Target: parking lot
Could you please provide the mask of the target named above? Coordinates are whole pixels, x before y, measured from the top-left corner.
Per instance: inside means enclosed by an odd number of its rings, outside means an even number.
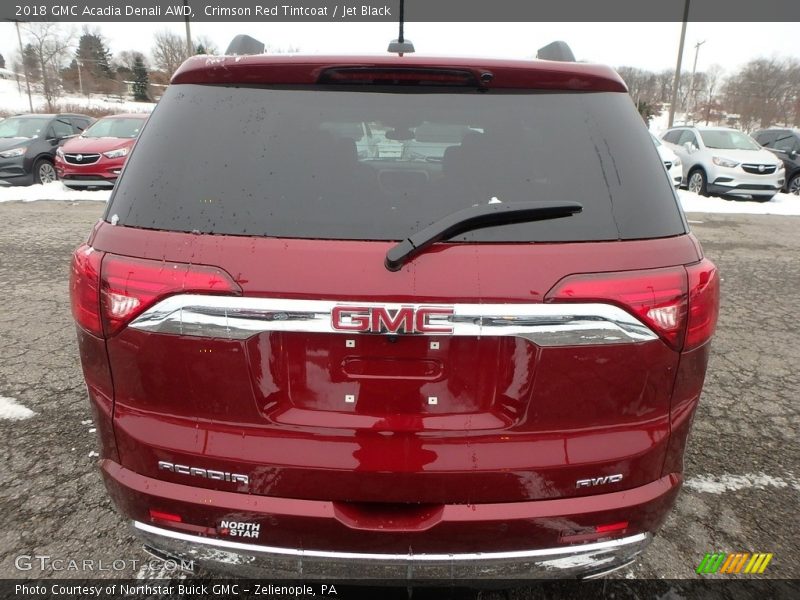
[[[800,521],[797,516],[800,487],[800,457],[798,405],[800,400],[798,300],[800,296],[800,216],[689,214],[694,231],[723,274],[721,316],[703,399],[696,418],[686,464],[687,483],[661,534],[638,564],[617,574],[621,578],[692,578],[705,552],[767,552],[775,554],[764,576],[783,579],[800,577]],[[0,284],[5,293],[0,318],[0,394],[35,412],[30,418],[15,420],[0,412],[0,577],[133,577],[146,575],[138,567],[93,574],[70,571],[17,571],[14,560],[18,555],[47,555],[66,559],[127,560],[145,558],[138,544],[110,503],[95,465],[97,448],[79,364],[68,298],[69,252],[84,239],[104,208],[101,202],[0,203]]]

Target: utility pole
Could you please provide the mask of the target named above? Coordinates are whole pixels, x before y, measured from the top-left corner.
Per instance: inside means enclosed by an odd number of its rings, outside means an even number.
[[[696,103],[696,93],[694,89],[694,83],[698,59],[699,49],[701,45],[705,43],[705,39],[704,41],[700,41],[695,44],[695,55],[692,72],[690,80],[689,92],[690,96],[690,105],[692,112],[694,118],[694,111]]]
[[[19,26],[19,21],[14,20],[15,23],[19,46],[20,58],[22,62],[26,83],[27,92],[29,103],[30,113],[34,112],[30,86],[30,79],[21,38]]]
[[[83,95],[82,77],[81,68],[81,62],[80,58],[76,58],[76,62],[78,74],[79,84],[79,95]]]
[[[677,61],[673,85],[672,98],[669,115],[668,127],[672,127],[674,122],[674,117],[678,100],[678,89],[680,81],[680,77],[686,30],[690,5],[690,0],[685,0],[685,4],[682,25]]]
[[[184,14],[185,16],[186,43],[187,45],[187,58],[192,56],[195,54],[191,36],[190,21],[189,13],[185,10]],[[188,6],[188,0],[183,0],[184,7],[187,8]]]

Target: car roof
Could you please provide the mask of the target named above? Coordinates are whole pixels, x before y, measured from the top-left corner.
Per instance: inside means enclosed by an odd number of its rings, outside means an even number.
[[[93,117],[84,114],[70,113],[21,113],[12,116],[14,117],[18,117],[35,118],[48,119],[60,117],[77,117],[84,118],[93,119]]]
[[[7,118],[23,117],[26,118],[33,118],[48,119],[56,117],[58,115],[47,113],[48,114],[40,113],[22,113],[18,114],[12,115]]]
[[[761,129],[756,131],[756,133],[768,132],[771,131],[786,131],[791,132],[797,135],[800,135],[800,129],[796,128],[788,127],[782,127],[773,126]]]
[[[307,85],[317,83],[321,74],[328,68],[365,67],[385,68],[390,67],[459,69],[473,71],[477,77],[488,71],[493,76],[487,88],[544,89],[627,92],[627,88],[621,77],[608,66],[584,63],[537,60],[518,60],[481,58],[380,55],[374,56],[262,55],[242,56],[196,56],[185,61],[172,77],[171,84],[199,83],[204,84],[284,84]]]
[[[742,132],[735,128],[728,127],[708,126],[695,126],[694,128],[700,131],[733,131]]]
[[[686,125],[675,125],[667,131],[678,129],[693,129],[699,131],[733,131],[742,132],[735,128],[728,127],[714,126],[708,126]]]
[[[149,118],[149,113],[121,113],[117,114],[107,115],[97,120],[120,118],[137,118],[143,120]]]

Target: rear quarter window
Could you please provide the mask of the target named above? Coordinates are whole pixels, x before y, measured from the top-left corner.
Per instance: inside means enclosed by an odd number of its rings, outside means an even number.
[[[400,240],[454,211],[492,201],[515,202],[532,200],[577,201],[584,205],[582,214],[554,221],[508,225],[471,232],[455,239],[465,241],[578,241],[651,238],[685,234],[684,221],[671,186],[650,136],[627,94],[607,92],[553,93],[522,92],[506,93],[430,89],[418,94],[401,89],[291,89],[184,84],[170,86],[147,123],[106,211],[123,226],[199,233],[330,239]]]

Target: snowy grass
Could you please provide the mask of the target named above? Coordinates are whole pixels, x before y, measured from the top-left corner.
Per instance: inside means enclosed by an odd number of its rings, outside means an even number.
[[[79,95],[68,95],[58,99],[58,104],[63,107],[67,106],[73,109],[77,107],[84,107],[88,109],[100,109],[107,110],[117,113],[150,113],[154,107],[155,103],[124,101],[120,102],[101,95],[94,95],[89,98]],[[0,110],[9,113],[26,113],[30,111],[30,107],[26,90],[24,84],[18,88],[17,83],[11,80],[0,80]],[[46,110],[46,101],[42,95],[34,92],[32,98],[34,110],[42,112]]]

